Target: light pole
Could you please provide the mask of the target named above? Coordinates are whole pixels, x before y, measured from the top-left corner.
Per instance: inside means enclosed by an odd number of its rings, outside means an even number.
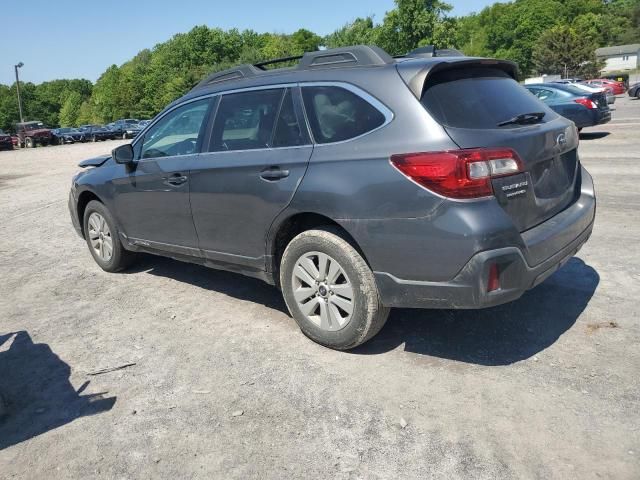
[[[19,109],[20,121],[22,123],[24,122],[20,93],[20,88],[18,70],[20,68],[24,66],[23,62],[19,62],[18,64],[14,65],[16,81],[17,96]]]

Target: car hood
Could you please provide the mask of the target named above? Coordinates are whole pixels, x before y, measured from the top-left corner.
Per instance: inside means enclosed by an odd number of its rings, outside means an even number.
[[[102,165],[111,158],[111,155],[102,155],[104,156],[95,157],[84,160],[79,163],[78,166],[82,168],[93,167],[98,167]]]

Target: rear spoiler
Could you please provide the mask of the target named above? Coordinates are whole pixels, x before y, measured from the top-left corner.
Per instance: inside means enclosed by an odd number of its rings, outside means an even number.
[[[107,161],[112,158],[111,155],[105,155],[84,160],[79,163],[78,166],[82,168],[93,167],[98,167],[102,165]]]
[[[517,66],[514,62],[503,60],[481,58],[457,57],[436,57],[437,61],[429,61],[428,63],[415,61],[397,62],[396,67],[401,77],[412,93],[418,99],[422,98],[423,89],[425,82],[430,75],[443,70],[479,67],[487,67],[499,69],[505,72],[517,81],[518,77],[518,70]]]

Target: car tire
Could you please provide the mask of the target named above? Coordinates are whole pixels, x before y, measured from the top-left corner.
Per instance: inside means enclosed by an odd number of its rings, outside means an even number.
[[[286,246],[280,266],[280,284],[287,307],[303,333],[312,340],[326,347],[338,350],[347,350],[362,344],[378,333],[387,320],[390,309],[382,304],[373,273],[362,256],[336,227],[322,227],[300,233]]]
[[[97,143],[97,138],[94,134],[91,138],[91,141],[95,143],[96,141]]]
[[[25,140],[25,148],[33,148],[35,147],[35,143],[32,138],[28,137]]]
[[[90,252],[96,263],[105,271],[112,273],[120,271],[128,267],[135,258],[135,254],[126,250],[123,246],[120,240],[119,230],[116,223],[108,209],[99,201],[93,200],[88,203],[85,209],[83,221],[85,238]]]
[[[122,139],[125,140],[127,139],[127,135],[125,131],[122,135]]]

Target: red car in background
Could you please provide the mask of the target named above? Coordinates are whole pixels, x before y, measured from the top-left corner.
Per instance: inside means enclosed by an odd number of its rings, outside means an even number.
[[[626,88],[623,82],[619,82],[614,80],[606,79],[591,79],[593,80],[588,80],[584,83],[604,88],[609,87],[613,90],[614,95],[625,94]]]

